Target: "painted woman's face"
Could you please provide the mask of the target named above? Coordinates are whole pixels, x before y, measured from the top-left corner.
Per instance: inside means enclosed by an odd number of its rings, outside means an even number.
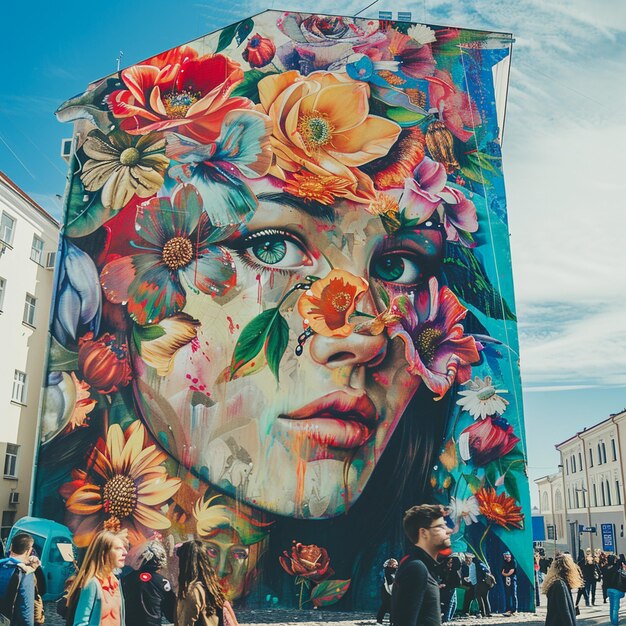
[[[184,312],[200,322],[197,339],[176,353],[173,372],[163,379],[136,358],[136,395],[147,423],[169,452],[199,476],[247,504],[276,513],[301,518],[334,517],[348,508],[361,495],[398,422],[419,385],[420,377],[409,375],[401,339],[390,340],[387,333],[312,334],[296,353],[306,323],[297,306],[307,288],[289,292],[312,276],[322,279],[336,269],[369,285],[349,320],[354,328],[386,310],[385,303],[400,295],[413,296],[436,270],[442,254],[442,231],[429,222],[418,228],[403,228],[388,236],[380,217],[369,213],[364,206],[341,201],[323,217],[310,208],[294,206],[259,194],[260,203],[244,234],[228,242],[237,270],[237,284],[222,298],[213,298],[188,290]],[[288,343],[275,376],[261,353],[233,373],[233,355],[244,328],[257,316],[275,308],[285,321]],[[266,313],[258,333],[266,332],[271,313]],[[280,341],[281,332],[268,333],[269,342]],[[338,310],[345,294],[336,293]]]
[[[216,573],[227,599],[231,601],[240,598],[245,592],[247,574],[249,569],[249,548],[240,543],[239,538],[236,533],[225,531],[219,531],[204,543],[213,568]]]

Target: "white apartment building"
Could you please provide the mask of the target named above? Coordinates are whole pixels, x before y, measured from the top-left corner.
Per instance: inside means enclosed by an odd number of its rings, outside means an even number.
[[[4,469],[0,479],[0,536],[5,539],[14,521],[28,513],[30,492],[35,450],[38,413],[44,370],[51,300],[53,289],[53,274],[60,224],[0,171],[0,335],[2,342],[0,365],[0,461]]]
[[[568,550],[566,531],[566,521],[564,513],[564,485],[562,473],[558,472],[541,478],[535,481],[539,492],[539,512],[544,517],[545,533],[546,539],[544,547],[550,555],[562,550]]]
[[[581,548],[599,548],[618,553],[626,553],[626,499],[624,495],[624,474],[626,462],[626,409],[592,426],[587,428],[555,446],[560,454],[561,462],[557,473],[537,480],[541,513],[547,526],[551,524],[556,526],[559,543],[567,544],[568,549],[576,555]],[[556,493],[561,496],[557,502]]]

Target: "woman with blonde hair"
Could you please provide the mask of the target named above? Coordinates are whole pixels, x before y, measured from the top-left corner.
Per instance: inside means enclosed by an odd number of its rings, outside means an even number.
[[[180,545],[177,551],[177,555],[179,559],[178,597],[175,626],[237,626],[237,621],[233,611],[225,597],[219,581],[211,565],[209,556],[202,542],[195,540],[190,540]]]
[[[89,546],[80,568],[68,591],[68,624],[75,626],[125,626],[124,603],[119,582],[115,574],[115,570],[123,568],[127,553],[127,542],[125,533],[116,533],[102,530],[94,539]]]
[[[544,580],[542,589],[547,598],[547,607],[546,626],[576,626],[576,617],[574,603],[572,597],[572,589],[581,588],[584,584],[580,571],[570,554],[562,553],[556,556]]]

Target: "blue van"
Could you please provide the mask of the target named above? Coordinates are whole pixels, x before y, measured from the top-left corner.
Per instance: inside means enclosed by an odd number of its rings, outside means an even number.
[[[42,597],[45,601],[59,599],[63,593],[66,579],[76,573],[75,565],[76,549],[72,540],[72,533],[65,525],[47,519],[32,517],[24,517],[17,521],[11,529],[7,542],[7,553],[13,536],[19,532],[26,532],[34,537],[34,548],[42,563],[41,567],[46,579],[46,594]],[[58,544],[66,544],[61,547],[69,554],[70,546],[74,557],[73,561],[65,560]]]

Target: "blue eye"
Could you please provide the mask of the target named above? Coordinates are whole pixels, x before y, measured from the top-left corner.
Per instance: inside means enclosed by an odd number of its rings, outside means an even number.
[[[236,246],[243,258],[251,264],[272,269],[296,269],[302,266],[309,266],[313,264],[303,245],[299,240],[289,233],[272,229],[267,229],[246,235]]]
[[[385,282],[409,286],[417,285],[423,277],[423,273],[414,255],[393,252],[380,255],[373,259],[370,270],[371,276]]]

